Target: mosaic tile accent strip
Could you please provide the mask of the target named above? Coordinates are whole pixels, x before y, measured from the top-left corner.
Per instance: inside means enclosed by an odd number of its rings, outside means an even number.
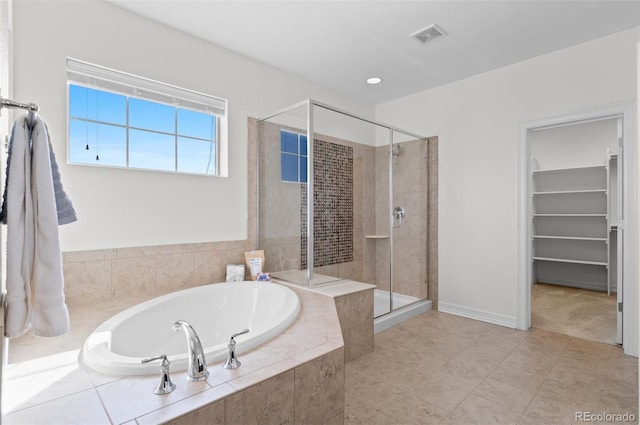
[[[353,148],[316,139],[314,143],[314,266],[317,267],[353,261]],[[301,192],[302,200],[301,205],[302,227],[301,250],[302,268],[307,268],[306,205],[306,185],[301,185]]]

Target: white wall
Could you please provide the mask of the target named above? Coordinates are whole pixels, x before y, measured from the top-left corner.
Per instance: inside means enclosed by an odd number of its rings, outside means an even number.
[[[377,106],[375,118],[430,136],[439,136],[439,305],[470,315],[516,326],[517,257],[517,231],[518,123],[527,121],[580,111],[597,106],[634,99],[636,95],[636,44],[640,37],[636,28],[559,51]]]
[[[261,117],[307,98],[311,98],[373,119],[374,105],[356,101],[316,84],[275,69],[99,1],[15,1],[14,5],[14,96],[17,100],[39,104],[42,116],[48,123],[61,170],[64,185],[78,212],[79,222],[61,227],[61,239],[63,251],[245,239],[247,235],[247,116]],[[66,152],[66,84],[65,61],[67,56],[229,99],[229,178],[219,178],[91,167],[65,164]]]
[[[547,169],[577,167],[595,165],[605,165],[607,161],[607,149],[613,153],[617,153],[617,131],[618,119],[613,117],[608,119],[550,128],[533,131],[530,136],[531,155],[534,160],[533,169]]]

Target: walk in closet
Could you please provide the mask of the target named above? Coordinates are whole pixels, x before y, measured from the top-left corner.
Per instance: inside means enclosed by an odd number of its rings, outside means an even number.
[[[618,194],[617,137],[618,127],[617,118],[539,130],[533,135],[531,168],[532,222],[533,283],[545,283],[615,293],[617,289],[617,218]]]

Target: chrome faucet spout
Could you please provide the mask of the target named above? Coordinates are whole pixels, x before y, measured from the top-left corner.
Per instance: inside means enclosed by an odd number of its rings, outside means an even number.
[[[194,328],[187,321],[179,320],[173,324],[172,329],[177,332],[181,329],[185,332],[188,346],[189,364],[187,376],[187,380],[192,381],[201,381],[206,379],[209,374],[203,348],[200,340]]]

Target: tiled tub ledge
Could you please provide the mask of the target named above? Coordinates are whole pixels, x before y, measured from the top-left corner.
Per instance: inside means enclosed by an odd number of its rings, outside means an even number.
[[[344,424],[344,373],[345,351],[340,323],[333,297],[290,286],[300,297],[301,309],[297,320],[282,333],[251,351],[237,354],[243,365],[235,370],[222,369],[222,363],[209,363],[210,376],[205,382],[187,382],[185,372],[171,372],[171,379],[178,386],[172,393],[160,396],[152,394],[160,375],[133,377],[117,377],[100,374],[78,363],[76,350],[9,366],[6,374],[3,394],[5,411],[4,424],[116,424],[141,425],[165,423],[175,424]]]
[[[335,303],[344,342],[345,364],[366,354],[374,351],[373,291],[377,286],[350,280],[344,280],[317,287],[305,289],[312,292],[325,295],[333,298]],[[293,288],[298,287],[284,282],[277,281]]]

